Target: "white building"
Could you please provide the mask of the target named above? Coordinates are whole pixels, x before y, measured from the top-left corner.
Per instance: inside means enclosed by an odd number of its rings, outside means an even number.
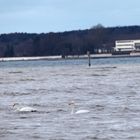
[[[118,52],[118,51],[122,52],[127,51],[131,51],[129,52],[134,51],[140,50],[140,40],[118,40],[116,41],[115,42],[115,46],[114,50]]]

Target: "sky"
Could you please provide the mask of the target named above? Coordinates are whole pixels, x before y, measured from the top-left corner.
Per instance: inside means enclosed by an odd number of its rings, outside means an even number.
[[[26,32],[29,33],[38,33],[59,32],[77,30],[88,29],[98,24],[101,24],[106,27],[123,26],[136,25],[140,25],[140,0],[0,0],[0,33]]]

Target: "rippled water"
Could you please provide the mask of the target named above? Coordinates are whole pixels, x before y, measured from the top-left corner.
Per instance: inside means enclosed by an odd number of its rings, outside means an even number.
[[[140,140],[140,58],[120,58],[116,59],[92,59],[92,65],[89,69],[87,65],[87,60],[73,60],[51,61],[30,61],[0,62],[0,140],[23,140],[27,139],[32,140],[38,139],[39,140]],[[39,112],[33,112],[25,113],[17,112],[12,108],[13,103],[18,103],[21,105],[25,105],[37,108]],[[71,110],[68,103],[74,99],[76,106],[75,110],[84,109],[90,110],[90,113],[82,114],[70,114]]]

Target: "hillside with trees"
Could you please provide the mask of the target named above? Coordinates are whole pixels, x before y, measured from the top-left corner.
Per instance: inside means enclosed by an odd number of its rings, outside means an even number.
[[[32,33],[34,34],[26,33],[19,33],[1,34],[0,37],[0,57],[12,57],[33,56],[45,56],[60,55],[64,56],[71,55],[79,55],[86,54],[88,50],[89,51],[93,54],[95,53],[99,53],[99,49],[101,54],[102,53],[109,53],[113,51],[113,47],[115,46],[115,42],[116,40],[127,39],[140,39],[140,26],[136,26],[114,27],[109,27],[107,28],[100,25],[96,25],[98,26],[95,26],[90,29],[65,32],[57,33],[44,33],[38,34]]]

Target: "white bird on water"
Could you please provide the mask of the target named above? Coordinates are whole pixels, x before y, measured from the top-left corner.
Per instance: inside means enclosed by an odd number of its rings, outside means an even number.
[[[74,111],[75,107],[75,103],[76,102],[72,101],[68,104],[71,106],[71,114],[76,114],[89,113],[91,111],[87,110],[79,110],[75,112]]]
[[[20,107],[18,103],[14,103],[13,105],[13,109],[14,107],[15,111],[22,112],[37,112],[37,109],[27,106],[21,107],[21,105]]]

